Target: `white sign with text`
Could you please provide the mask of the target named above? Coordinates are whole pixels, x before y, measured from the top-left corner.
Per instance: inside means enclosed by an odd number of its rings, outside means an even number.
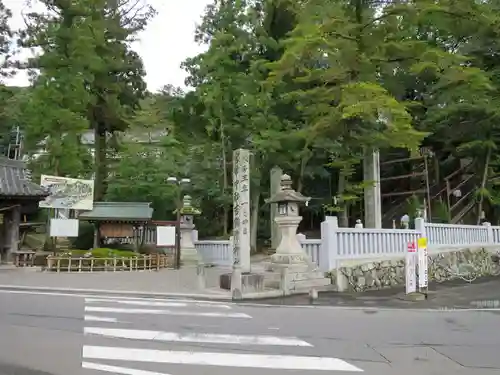
[[[415,242],[408,243],[408,247],[405,260],[405,272],[406,290],[406,294],[412,293],[416,292],[416,273],[417,251],[417,246]]]
[[[428,257],[427,238],[420,238],[418,241],[418,276],[419,274],[418,280],[419,288],[428,288]]]

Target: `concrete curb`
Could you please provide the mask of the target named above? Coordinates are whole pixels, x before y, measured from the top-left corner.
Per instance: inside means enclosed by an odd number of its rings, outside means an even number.
[[[42,292],[62,293],[71,294],[80,294],[118,296],[140,297],[151,298],[183,298],[201,300],[228,301],[232,301],[231,296],[227,295],[206,294],[192,293],[168,293],[154,292],[132,291],[105,290],[101,289],[70,288],[50,287],[37,287],[18,285],[0,285],[0,290],[17,291]]]
[[[181,293],[169,292],[171,293],[134,291],[126,290],[121,291],[115,290],[76,288],[47,287],[16,285],[0,285],[0,290],[17,291],[42,292],[73,294],[103,295],[114,296],[152,298],[181,298],[197,300],[235,302],[282,297],[283,293],[278,290],[273,290],[255,293],[251,293],[243,294],[242,299],[234,300],[230,294],[224,294]]]

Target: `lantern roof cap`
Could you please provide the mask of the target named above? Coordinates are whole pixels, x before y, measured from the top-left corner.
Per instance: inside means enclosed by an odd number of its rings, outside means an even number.
[[[296,192],[292,187],[292,180],[290,176],[284,173],[281,177],[280,186],[280,190],[273,196],[266,200],[266,203],[284,203],[291,202],[300,203],[304,203],[308,202],[311,198],[305,196],[299,192]]]

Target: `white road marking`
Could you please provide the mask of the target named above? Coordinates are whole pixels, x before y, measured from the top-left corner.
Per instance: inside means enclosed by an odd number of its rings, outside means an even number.
[[[95,316],[89,315],[85,315],[84,318],[85,321],[89,321],[106,322],[117,323],[119,319],[111,317]]]
[[[299,370],[336,371],[363,372],[363,370],[337,358],[296,356],[278,355],[244,354],[216,353],[201,352],[169,351],[113,347],[87,346],[83,346],[83,358],[123,361],[130,361],[156,363],[185,364],[212,366],[226,366],[231,367]]]
[[[144,306],[149,306],[172,307],[186,307],[188,304],[185,302],[172,302],[149,300],[136,300],[118,299],[96,298],[85,298],[86,303],[112,303],[133,305]],[[207,304],[200,302],[194,303],[197,307],[205,307],[214,308],[231,309],[231,307],[227,305],[219,304]]]
[[[118,313],[131,314],[145,314],[164,315],[187,316],[210,317],[242,318],[252,318],[251,316],[243,313],[230,313],[208,312],[201,312],[179,311],[167,310],[145,309],[137,309],[117,308],[103,307],[85,306],[85,311],[90,312]]]
[[[169,374],[148,371],[130,368],[114,366],[105,365],[96,363],[88,362],[82,362],[82,368],[99,371],[110,372],[115,374],[136,375],[167,375]]]
[[[184,342],[207,343],[227,344],[250,345],[287,346],[313,347],[312,345],[295,337],[285,337],[265,336],[218,334],[196,333],[178,334],[180,333],[146,330],[121,329],[94,327],[84,327],[84,334],[94,334],[109,337],[142,340],[147,340],[171,342]]]
[[[163,299],[156,298],[102,295],[102,298],[111,299],[148,300],[168,301],[168,300],[191,303],[196,303],[201,301],[205,304],[220,304],[222,303],[234,305],[241,307],[266,308],[297,309],[329,310],[352,311],[370,311],[383,312],[428,313],[474,313],[481,312],[500,311],[500,308],[435,308],[377,307],[345,306],[313,305],[291,305],[252,303],[247,302],[243,303],[234,303],[230,301],[219,302],[217,301],[205,301],[200,297],[193,297],[201,300],[189,299],[177,299],[172,293],[168,296]],[[96,294],[91,294],[91,292],[83,293],[82,289],[77,289],[75,293],[71,292],[66,293],[62,292],[49,292],[41,291],[15,290],[1,289],[14,287],[18,288],[21,286],[0,285],[0,292],[6,294],[22,294],[38,296],[48,296],[78,298],[89,298],[96,297]],[[186,297],[186,294],[179,293],[179,298]],[[134,291],[129,294],[135,294]]]

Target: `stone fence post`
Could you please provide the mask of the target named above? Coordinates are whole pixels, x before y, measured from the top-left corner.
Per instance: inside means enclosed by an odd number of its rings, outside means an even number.
[[[419,233],[419,237],[422,238],[426,237],[426,233],[425,220],[422,218],[415,218],[415,230]]]
[[[336,255],[337,251],[336,244],[336,228],[338,228],[338,221],[337,217],[331,217],[327,216],[321,224],[321,244],[319,253],[319,269],[324,272],[330,272],[331,270],[336,268]]]
[[[492,226],[491,228],[491,223],[487,222],[484,222],[482,225],[486,227],[487,231],[487,240],[488,244],[494,244],[495,242],[493,231]]]
[[[193,231],[192,229],[192,241],[195,242],[193,243],[198,242],[198,230],[194,229]]]
[[[337,238],[338,234],[338,218],[335,216],[327,216],[324,222],[321,223],[321,242],[319,262],[319,267],[321,271],[326,272],[336,271],[335,281],[338,291],[345,291],[348,287],[348,281],[345,275],[338,271],[341,266],[338,251],[338,242]]]

